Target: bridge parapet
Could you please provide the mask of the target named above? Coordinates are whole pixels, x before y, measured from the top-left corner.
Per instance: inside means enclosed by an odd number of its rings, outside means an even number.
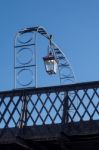
[[[58,137],[62,136],[62,134],[70,136],[72,135],[76,135],[91,134],[98,133],[99,123],[99,82],[91,82],[87,83],[83,83],[75,84],[60,86],[51,87],[20,89],[10,91],[0,92],[0,136],[3,140],[9,137],[13,138],[19,136],[30,139],[36,138],[35,139],[41,138]]]

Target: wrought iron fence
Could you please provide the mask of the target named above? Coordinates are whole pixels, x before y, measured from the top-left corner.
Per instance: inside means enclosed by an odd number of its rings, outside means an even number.
[[[28,91],[27,90],[21,91],[22,93],[13,94],[17,91],[14,91],[7,95],[6,94],[2,95],[1,93],[0,102],[0,128],[13,127],[21,127],[26,126],[41,125],[52,124],[61,123],[61,122],[63,115],[63,98],[64,100],[63,92],[60,91],[50,92],[50,88],[47,92],[40,92],[36,93]],[[36,92],[36,89],[32,90]]]
[[[86,121],[95,120],[99,120],[99,88],[93,88],[89,87],[91,88],[86,89],[88,88],[84,89],[79,89],[74,91],[74,94],[72,98],[70,97],[68,98],[69,106],[68,105],[69,109],[68,118],[69,118],[69,122],[73,122]]]
[[[78,122],[83,122],[93,120],[99,120],[99,82],[92,82],[88,83],[84,83],[63,86],[49,87],[45,88],[29,89],[22,89],[9,91],[0,93],[0,128],[6,128],[17,127],[21,128],[24,126],[37,126],[41,125],[58,124],[67,124]]]

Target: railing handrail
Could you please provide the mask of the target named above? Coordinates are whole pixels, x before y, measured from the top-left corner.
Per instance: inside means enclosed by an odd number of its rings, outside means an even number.
[[[34,88],[30,88],[20,89],[22,88],[6,91],[2,91],[0,92],[0,96],[4,95],[9,96],[11,96],[13,94],[14,96],[21,95],[22,95],[22,93],[32,94],[30,93],[34,94],[39,93],[52,92],[61,91],[59,92],[64,91],[62,92],[66,91],[79,90],[83,89],[87,89],[98,88],[99,86],[99,81],[93,81],[91,82],[87,82],[72,84],[66,85],[56,86],[42,87]]]

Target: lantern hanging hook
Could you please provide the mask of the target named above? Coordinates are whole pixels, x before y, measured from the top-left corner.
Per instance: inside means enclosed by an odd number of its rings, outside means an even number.
[[[52,34],[51,34],[49,39],[50,45],[51,47],[52,41]]]
[[[52,46],[52,34],[49,35],[49,39],[48,52],[48,56],[50,54],[54,55],[54,52]]]

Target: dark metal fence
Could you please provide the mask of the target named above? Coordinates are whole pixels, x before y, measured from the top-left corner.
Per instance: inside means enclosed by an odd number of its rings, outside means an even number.
[[[78,122],[82,122],[95,120],[99,120],[99,82],[89,82],[91,83],[72,84],[74,85],[61,86],[42,88],[32,89],[22,89],[9,91],[0,93],[0,128],[6,128],[17,127],[21,128],[24,126],[37,126],[41,125],[60,124],[68,124]]]

